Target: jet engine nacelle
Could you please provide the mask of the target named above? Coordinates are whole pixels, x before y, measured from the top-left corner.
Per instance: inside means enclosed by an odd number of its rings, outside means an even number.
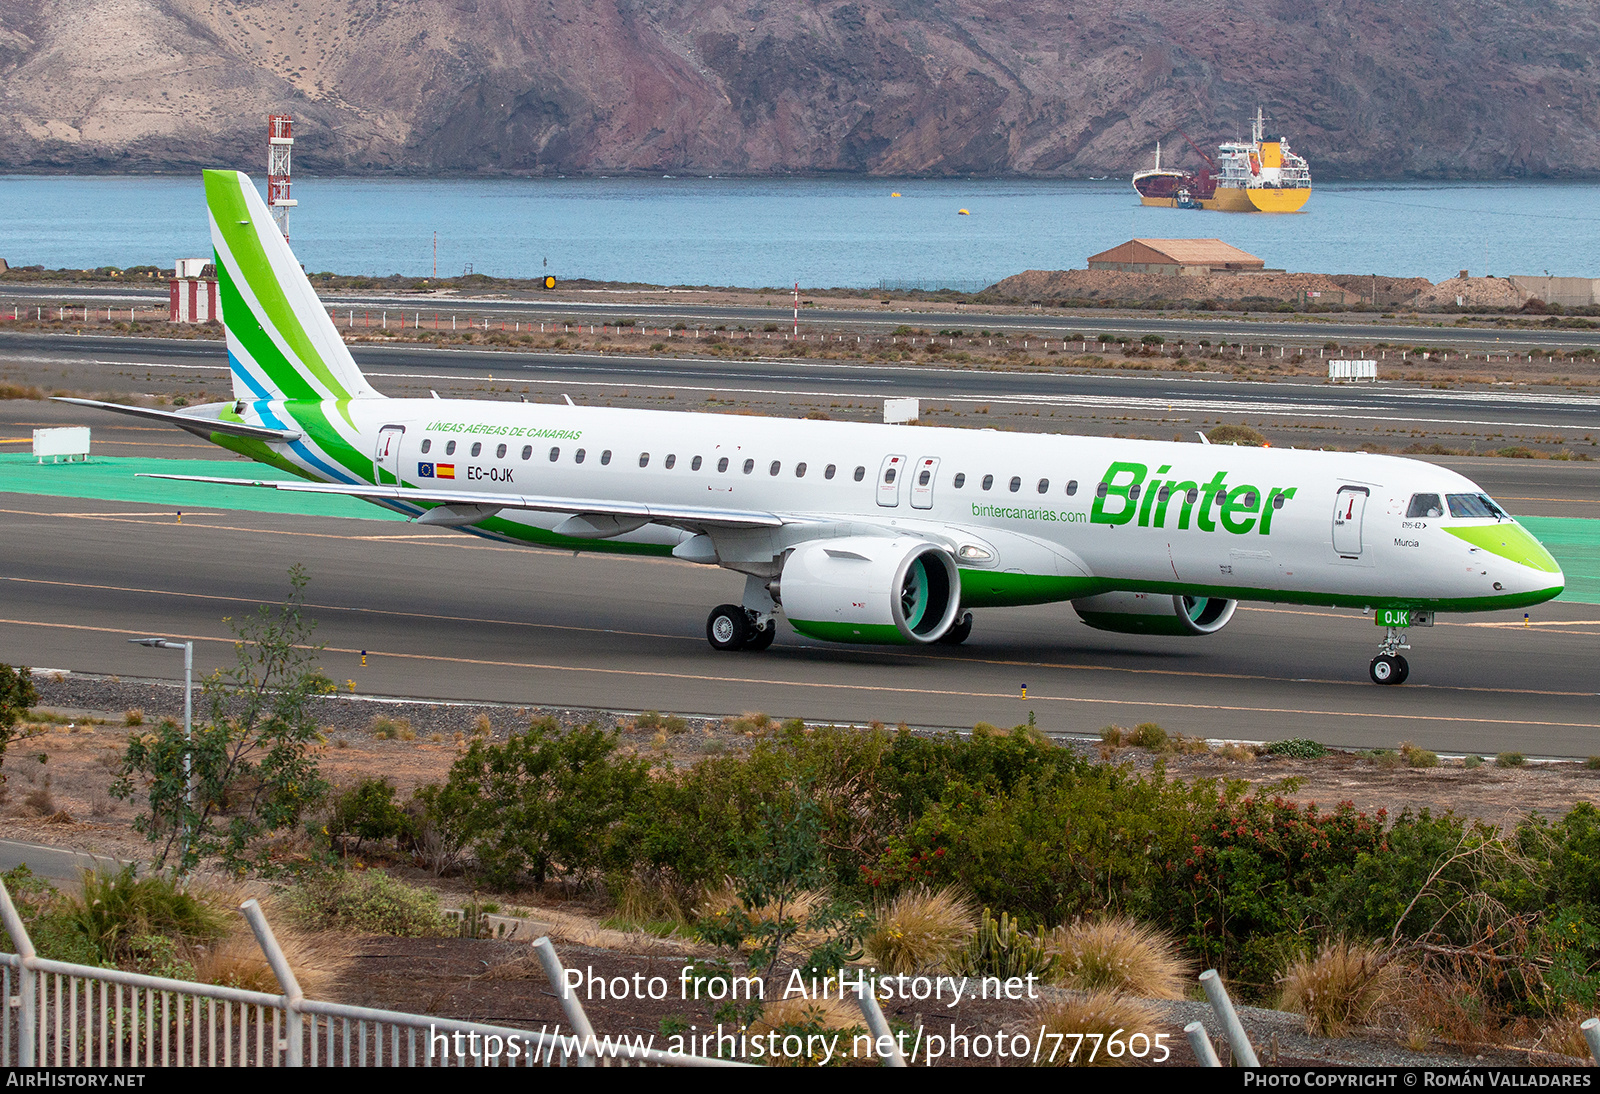
[[[923,644],[935,642],[958,620],[960,602],[960,578],[954,558],[941,546],[921,539],[856,536],[803,542],[785,560],[779,587],[784,613],[795,630],[814,638],[841,642]]]
[[[1174,636],[1211,634],[1221,629],[1232,618],[1237,604],[1235,600],[1127,592],[1115,592],[1074,600],[1072,606],[1084,623],[1093,628],[1114,632]]]

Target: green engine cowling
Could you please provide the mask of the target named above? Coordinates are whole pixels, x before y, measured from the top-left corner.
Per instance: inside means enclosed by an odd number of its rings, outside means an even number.
[[[778,589],[784,612],[791,625],[802,634],[823,640],[856,643],[928,644],[937,640],[956,622],[960,611],[960,578],[954,559],[942,546],[920,539],[855,536],[807,542],[796,547],[785,561]]]
[[[1215,633],[1231,620],[1238,601],[1151,593],[1117,592],[1073,600],[1073,608],[1085,624],[1096,629],[1122,633],[1174,636],[1205,635]]]

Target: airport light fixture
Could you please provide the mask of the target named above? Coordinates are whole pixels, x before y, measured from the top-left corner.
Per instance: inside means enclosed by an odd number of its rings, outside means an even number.
[[[193,641],[178,642],[160,638],[138,638],[127,640],[132,644],[154,648],[184,651],[185,692],[184,715],[185,754],[184,761],[186,814],[184,836],[184,856],[187,861],[192,835],[188,814],[192,814],[194,801],[194,787],[192,773],[192,687]]]

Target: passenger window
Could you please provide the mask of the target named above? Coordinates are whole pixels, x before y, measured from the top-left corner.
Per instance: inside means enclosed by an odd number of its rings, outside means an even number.
[[[1199,494],[1197,489],[1191,488],[1186,492],[1185,499],[1186,504],[1191,506],[1197,503]]]
[[[1243,505],[1245,509],[1252,510],[1258,505],[1258,495],[1253,490],[1245,493],[1243,500]]]
[[[1166,503],[1170,496],[1170,485],[1164,484],[1158,492],[1157,499],[1159,503]]]
[[[1277,509],[1282,509],[1285,502],[1285,497],[1281,494],[1273,495],[1272,502],[1272,508]]]
[[[1440,495],[1429,493],[1419,493],[1412,496],[1406,515],[1407,518],[1431,517],[1442,517],[1444,513]]]
[[[1109,492],[1109,483],[1103,481],[1098,484],[1096,494],[1097,498],[1103,499],[1107,497]]]
[[[718,460],[717,470],[719,473],[723,473],[727,471],[729,464],[729,459],[725,457]]]
[[[1049,480],[1046,478],[1042,478],[1038,481],[1037,488],[1037,492],[1040,494],[1046,494],[1049,488]]]
[[[1135,483],[1128,488],[1128,497],[1130,501],[1135,501],[1141,496],[1141,487]]]
[[[1217,490],[1216,498],[1219,505],[1225,503],[1228,499],[1228,492],[1225,486]],[[1130,498],[1137,496],[1132,492],[1138,488],[1133,486],[1130,490]]]
[[[774,477],[779,474],[781,467],[780,461],[775,460],[771,462],[769,469],[769,475]]]
[[[507,445],[503,444],[497,445],[496,458],[503,459],[507,452]]]
[[[531,445],[525,445],[521,452],[521,459],[525,461],[531,459],[533,449]]]
[[[1077,480],[1069,480],[1066,486],[1065,491],[1066,495],[1070,497],[1075,495],[1078,488],[1078,484]]]
[[[639,466],[643,468],[648,466],[650,458],[649,453],[645,452],[640,454],[639,461]]]
[[[964,485],[966,477],[964,473],[957,473],[953,480],[953,487],[956,489],[961,489]]]
[[[895,483],[897,475],[897,469],[893,467],[889,467],[884,474],[883,480],[886,485]]]
[[[918,480],[918,486],[927,486],[931,477],[931,472],[925,469],[920,472]]]
[[[676,459],[675,454],[670,454],[665,458],[664,467],[669,470],[674,468]]]
[[[420,450],[422,454],[428,454],[431,449],[431,439],[424,439],[421,445],[421,449]]]
[[[1018,492],[1022,481],[1020,476],[1015,476],[1010,480],[1009,487],[1010,492]]]
[[[806,475],[807,465],[805,462],[801,462],[796,465],[795,474],[797,478],[802,478]]]
[[[482,450],[482,446],[481,442],[475,442],[471,447],[470,454],[473,458],[479,456]]]
[[[836,471],[836,465],[830,464],[825,467],[824,476],[826,480],[830,480],[834,478]]]
[[[994,481],[994,477],[991,473],[987,475],[985,475],[981,483],[981,489],[987,491],[991,489]]]
[[[446,455],[452,455],[456,452],[457,442],[453,440],[449,440],[446,445],[445,452]]]
[[[586,451],[581,448],[574,452],[574,462],[577,464],[581,464],[585,461]]]
[[[742,469],[744,474],[747,475],[752,474],[755,463],[754,459],[746,459]]]
[[[600,458],[600,462],[602,466],[608,465],[611,460],[612,454],[611,450],[603,450]]]
[[[696,471],[700,470],[702,463],[702,457],[696,455],[691,462],[691,470]]]
[[[549,462],[557,462],[560,455],[560,447],[552,447],[549,451],[548,456]]]
[[[855,470],[853,476],[854,480],[858,482],[862,481],[864,479],[865,471],[865,466],[858,466]]]

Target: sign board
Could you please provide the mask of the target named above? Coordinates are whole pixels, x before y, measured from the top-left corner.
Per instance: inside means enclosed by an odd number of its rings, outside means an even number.
[[[1392,608],[1379,610],[1374,613],[1375,624],[1380,627],[1431,627],[1433,623],[1433,612],[1425,610]]]
[[[41,464],[48,455],[53,463],[63,456],[70,462],[75,458],[84,462],[90,453],[90,427],[36,428],[33,432],[33,453]]]
[[[884,400],[884,423],[889,424],[903,424],[917,421],[920,413],[920,407],[919,400],[915,398],[896,398]]]
[[[1328,380],[1376,380],[1376,360],[1329,360]]]

